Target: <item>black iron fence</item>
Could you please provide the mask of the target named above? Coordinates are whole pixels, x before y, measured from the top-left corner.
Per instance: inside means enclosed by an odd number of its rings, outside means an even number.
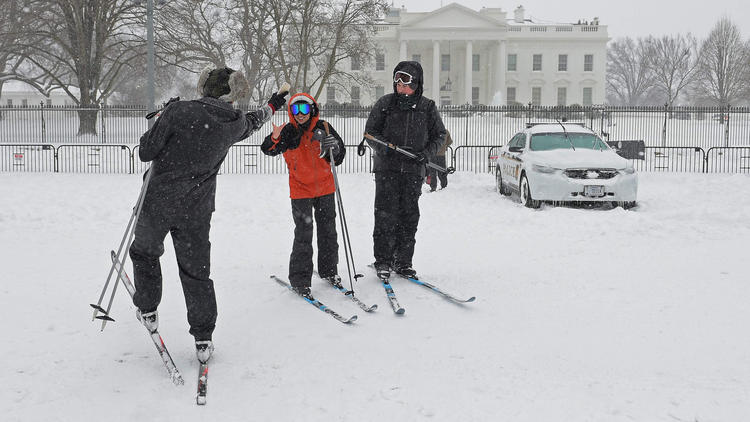
[[[459,171],[485,172],[491,171],[498,148],[530,122],[553,122],[560,120],[583,122],[608,141],[640,140],[645,144],[645,155],[642,160],[634,160],[635,168],[641,171],[702,172],[748,172],[750,165],[750,109],[746,107],[578,107],[518,106],[448,106],[439,108],[442,117],[455,142],[446,155],[448,162]],[[137,173],[146,169],[137,156],[139,136],[148,129],[144,106],[106,106],[97,109],[96,133],[79,134],[78,108],[37,106],[33,107],[0,107],[0,171],[46,171],[100,173]],[[370,172],[372,167],[372,152],[368,149],[362,158],[355,153],[355,146],[361,139],[371,107],[323,106],[321,112],[347,143],[347,159],[340,168],[342,172]],[[269,131],[259,131],[230,149],[221,171],[225,173],[282,173],[287,171],[283,158],[263,156],[258,147]],[[272,119],[277,125],[287,121],[286,113],[280,112]]]
[[[50,144],[0,144],[0,172],[60,172],[83,173],[142,173],[149,166],[138,158],[138,146],[125,145],[77,144],[54,145]],[[706,150],[699,147],[646,147],[642,159],[631,160],[637,171],[658,172],[736,173],[750,173],[750,147],[713,147]],[[261,153],[259,145],[237,144],[231,147],[219,172],[226,174],[272,174],[287,173],[287,167],[282,156],[269,157]],[[458,171],[481,173],[494,171],[500,145],[490,146],[462,146],[446,149],[446,161]],[[337,168],[340,173],[372,172],[372,151],[368,146],[362,156],[357,155],[357,145],[346,145],[347,153],[344,162]]]

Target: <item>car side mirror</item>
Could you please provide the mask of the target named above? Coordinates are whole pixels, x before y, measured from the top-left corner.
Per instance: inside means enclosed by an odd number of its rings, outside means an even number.
[[[523,150],[523,148],[518,146],[512,146],[514,147],[509,147],[509,151],[512,152],[522,152]]]

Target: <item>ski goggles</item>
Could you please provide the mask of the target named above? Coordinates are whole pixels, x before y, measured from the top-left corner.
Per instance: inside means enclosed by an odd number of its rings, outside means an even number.
[[[301,114],[306,115],[310,113],[312,108],[310,104],[306,103],[296,103],[291,106],[291,111],[293,115],[296,115]]]
[[[397,71],[394,75],[394,83],[400,83],[406,85],[412,84],[413,78],[411,74],[401,71]]]

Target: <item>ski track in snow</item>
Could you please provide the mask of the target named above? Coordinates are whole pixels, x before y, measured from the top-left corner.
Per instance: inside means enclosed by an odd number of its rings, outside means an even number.
[[[750,236],[750,175],[640,173],[638,209],[587,210],[548,206],[532,211],[494,192],[493,175],[461,173],[450,176],[447,190],[423,194],[414,265],[420,277],[459,297],[477,296],[477,302],[459,306],[401,278],[391,281],[406,315],[395,317],[371,268],[374,182],[370,174],[339,175],[357,269],[365,275],[354,287],[364,303],[380,305],[378,311],[367,314],[320,279],[313,279],[313,295],[344,316],[360,315],[352,326],[343,325],[309,306],[269,278],[271,273],[286,277],[293,233],[286,175],[221,175],[218,182],[217,209],[212,222],[212,277],[216,283],[219,311],[206,407],[196,407],[194,393],[198,367],[185,316],[185,307],[169,236],[162,264],[164,283],[160,331],[187,383],[182,387],[173,386],[143,327],[137,321],[124,288],[119,289],[111,314],[116,320],[101,333],[88,304],[97,300],[110,266],[109,251],[117,247],[140,188],[140,175],[0,174],[0,275],[0,304],[6,324],[6,391],[0,398],[4,421],[52,420],[165,421],[177,420],[432,421],[725,421],[746,419],[750,413],[750,338],[747,334],[748,304],[747,240]],[[339,273],[348,284],[342,247]]]

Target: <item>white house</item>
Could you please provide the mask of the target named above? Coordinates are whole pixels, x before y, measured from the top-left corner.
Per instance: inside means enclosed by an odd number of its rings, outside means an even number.
[[[424,95],[443,105],[473,104],[498,105],[516,102],[542,105],[603,104],[605,100],[606,47],[608,40],[607,27],[599,24],[596,18],[591,22],[548,24],[536,23],[526,18],[524,8],[520,5],[509,19],[501,8],[486,8],[476,11],[455,3],[430,12],[410,13],[403,9],[390,9],[384,23],[377,25],[377,38],[380,48],[370,71],[377,84],[375,89],[354,87],[350,93],[336,92],[334,88],[327,87],[325,101],[351,102],[369,105],[385,93],[392,92],[392,69],[401,60],[417,60],[423,65],[425,79]]]
[[[61,89],[56,89],[51,92],[49,96],[45,96],[30,85],[24,82],[18,81],[6,81],[3,84],[0,94],[0,107],[25,107],[38,106],[43,103],[46,106],[58,106],[73,105],[74,103],[68,95]],[[69,87],[76,95],[78,91],[76,87]]]

